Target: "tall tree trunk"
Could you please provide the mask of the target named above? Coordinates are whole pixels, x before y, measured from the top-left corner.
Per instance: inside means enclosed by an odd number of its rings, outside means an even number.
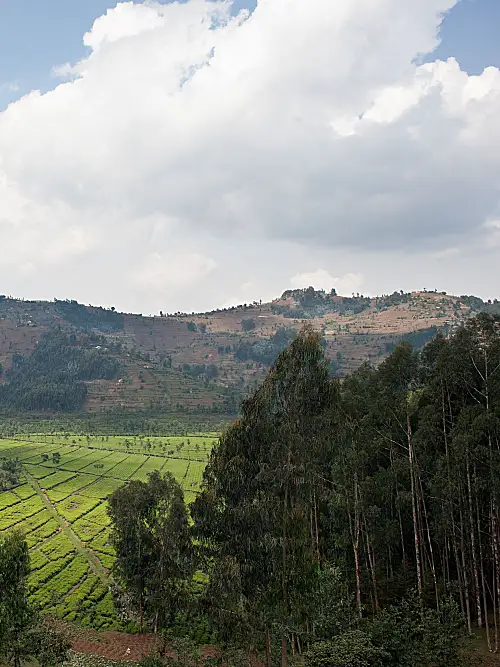
[[[286,636],[284,631],[282,632],[281,649],[281,661],[282,667],[287,667],[287,641]]]
[[[457,576],[459,588],[459,592],[461,611],[463,615],[466,615],[465,597],[465,593],[463,579],[462,566],[460,558],[459,553],[456,535],[455,526],[453,525],[452,543],[457,571]]]
[[[140,591],[139,600],[139,630],[142,635],[143,629],[143,617],[142,590]]]
[[[407,432],[408,446],[409,468],[411,490],[412,508],[412,512],[414,535],[414,540],[416,563],[417,576],[418,592],[420,601],[422,602],[423,589],[422,582],[421,551],[418,525],[415,477],[415,470],[412,432],[409,412],[407,412]]]
[[[468,582],[467,565],[465,557],[465,553],[464,534],[465,530],[464,525],[462,507],[460,507],[460,527],[461,553],[463,573],[464,589],[465,602],[467,623],[469,635],[472,635],[472,627],[470,607],[469,586]]]
[[[487,591],[484,567],[484,560],[481,533],[480,516],[479,505],[476,494],[476,515],[477,523],[478,545],[481,580],[483,605],[484,615],[484,619],[488,649],[490,651],[492,650],[488,617],[488,608]],[[475,486],[477,490],[477,487],[476,473],[474,471]]]
[[[495,610],[495,624],[496,632],[495,639],[496,651],[499,647],[498,642],[497,620],[500,616],[500,546],[498,538],[498,518],[496,505],[495,501],[492,501],[490,514],[491,516],[491,530],[492,548],[494,560],[495,580],[496,601]]]
[[[380,610],[377,587],[376,566],[375,556],[367,528],[366,527],[366,521],[365,524],[365,528],[366,544],[369,567],[372,582],[374,603],[375,610],[376,612]]]
[[[498,558],[496,551],[495,539],[493,533],[494,528],[493,521],[493,506],[491,502],[490,507],[490,530],[491,550],[493,555],[492,570],[492,596],[493,608],[494,634],[495,639],[494,642],[494,652],[496,653],[499,647],[498,622],[498,607],[497,609],[500,585],[500,579],[498,569]]]
[[[426,507],[425,500],[421,481],[419,478],[419,483],[422,501],[423,513],[425,523],[428,542],[429,548],[430,560],[430,564],[434,585],[437,609],[439,610],[440,606],[439,595],[436,571],[433,547],[430,529]]]
[[[357,472],[354,475],[354,523],[353,546],[355,563],[356,585],[356,599],[358,614],[361,619],[362,616],[361,591],[361,576],[359,555],[360,520],[358,498],[358,487]]]
[[[271,646],[270,631],[268,626],[266,626],[265,636],[266,642],[266,667],[271,667]]]
[[[483,624],[482,618],[481,599],[476,549],[475,532],[473,517],[472,492],[471,487],[471,480],[469,460],[469,454],[467,449],[466,454],[466,467],[467,479],[468,501],[469,523],[469,533],[472,556],[474,583],[475,598],[476,602],[477,620],[478,627],[481,628]]]
[[[283,613],[287,615],[288,613],[287,577],[287,533],[286,528],[288,513],[288,485],[290,470],[291,454],[288,450],[287,470],[285,484],[285,489],[283,506],[282,529],[282,586],[283,608]],[[284,629],[282,632],[282,667],[287,667],[287,642]]]
[[[316,554],[318,566],[320,563],[319,537],[318,513],[317,508],[316,491],[313,487],[314,509],[314,514],[315,536]]]
[[[401,542],[402,552],[402,562],[404,570],[406,570],[408,566],[408,562],[406,556],[403,525],[400,506],[398,502],[398,515],[400,531]]]

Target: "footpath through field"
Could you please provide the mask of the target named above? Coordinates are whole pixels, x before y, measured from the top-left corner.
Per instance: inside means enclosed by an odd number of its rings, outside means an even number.
[[[37,494],[42,500],[54,519],[57,521],[61,529],[71,542],[78,553],[86,558],[92,571],[99,577],[105,586],[109,586],[111,579],[105,570],[98,558],[85,547],[80,539],[72,529],[69,524],[57,511],[55,507],[48,497],[43,491],[38,481],[23,466],[24,472],[27,478]]]

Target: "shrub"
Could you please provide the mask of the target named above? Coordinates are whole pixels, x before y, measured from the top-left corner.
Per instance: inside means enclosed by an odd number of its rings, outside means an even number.
[[[164,662],[160,659],[155,657],[149,656],[145,656],[139,663],[140,667],[164,667]]]
[[[242,330],[245,332],[251,331],[251,330],[255,329],[256,325],[255,319],[251,318],[244,318],[242,321]]]
[[[369,634],[359,630],[353,630],[339,636],[330,641],[319,642],[310,646],[305,655],[305,667],[385,667],[384,659],[387,655],[382,648],[375,647]]]
[[[372,620],[368,630],[374,644],[382,647],[388,653],[388,659],[384,661],[384,667],[458,667],[462,664],[462,656],[465,640],[463,619],[455,602],[451,598],[443,600],[439,612],[433,609],[422,610],[418,600],[415,596],[383,611]]]

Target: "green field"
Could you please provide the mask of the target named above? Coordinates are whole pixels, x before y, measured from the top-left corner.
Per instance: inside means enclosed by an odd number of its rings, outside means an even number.
[[[20,459],[23,467],[23,475],[18,486],[8,491],[0,492],[0,532],[17,527],[25,532],[31,556],[32,569],[30,588],[33,598],[46,613],[99,629],[119,629],[119,622],[115,614],[110,593],[111,571],[114,561],[113,549],[109,543],[109,520],[106,509],[108,496],[128,480],[147,480],[148,473],[154,470],[170,471],[186,490],[186,502],[192,502],[199,490],[203,471],[210,452],[218,437],[214,434],[164,437],[87,436],[61,435],[33,435],[23,440],[0,440],[0,457]]]

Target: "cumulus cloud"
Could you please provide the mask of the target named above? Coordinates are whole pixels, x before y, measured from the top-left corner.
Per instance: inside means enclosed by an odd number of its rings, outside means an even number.
[[[91,53],[81,61],[54,69],[66,79],[44,96],[35,91],[10,105],[0,116],[0,242],[7,250],[0,276],[12,292],[53,294],[147,311],[213,307],[231,300],[236,285],[253,284],[256,298],[283,289],[311,277],[305,266],[325,267],[311,276],[320,283],[338,274],[335,286],[349,293],[362,285],[370,292],[414,287],[420,272],[432,271],[432,261],[458,259],[447,248],[467,248],[480,239],[485,252],[495,252],[498,230],[484,227],[499,214],[500,152],[500,71],[488,67],[481,76],[468,76],[454,59],[418,66],[419,55],[434,50],[443,14],[458,0],[260,0],[253,14],[231,15],[231,1],[192,0],[171,4],[122,2],[98,19],[82,39]],[[485,293],[490,279],[482,259],[480,290]]]

